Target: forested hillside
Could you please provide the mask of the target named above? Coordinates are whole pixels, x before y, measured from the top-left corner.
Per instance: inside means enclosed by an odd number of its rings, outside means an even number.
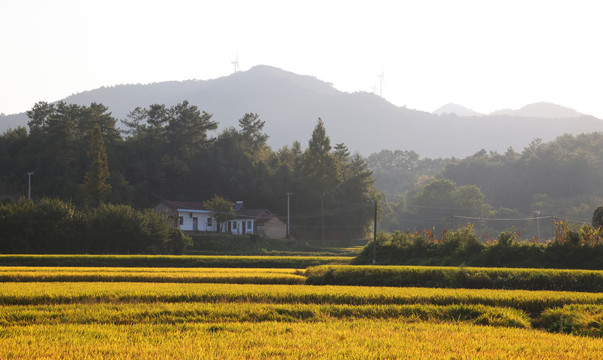
[[[266,143],[268,137],[264,132],[264,123],[257,114],[242,114],[237,127],[227,128],[215,137],[210,134],[219,126],[210,115],[185,101],[171,107],[157,104],[133,110],[125,123],[126,131],[122,135],[116,126],[116,120],[105,105],[94,103],[84,106],[60,102],[56,104],[38,103],[28,113],[28,128],[20,127],[6,132],[0,138],[0,194],[5,198],[27,195],[28,172],[32,172],[32,198],[56,197],[82,204],[96,189],[83,185],[100,167],[93,164],[101,160],[95,155],[93,129],[99,127],[106,154],[108,174],[103,201],[129,204],[139,208],[153,207],[162,199],[186,201],[203,201],[217,195],[233,200],[243,200],[248,208],[267,208],[281,216],[287,213],[287,192],[291,193],[291,233],[299,238],[320,239],[363,239],[372,224],[373,203],[377,198],[377,192],[364,159],[357,155],[352,155],[343,143],[332,146],[322,121],[318,120],[312,134],[297,134],[301,138],[310,138],[304,150],[298,141],[274,151]]]
[[[463,159],[421,159],[415,152],[385,151],[371,155],[368,159],[369,168],[373,169],[376,186],[384,192],[388,200],[382,225],[385,230],[444,228],[471,222],[477,224],[480,231],[494,237],[503,230],[514,227],[523,232],[523,236],[530,238],[541,232],[543,239],[555,232],[554,218],[562,219],[575,223],[590,223],[594,209],[603,204],[603,132],[575,136],[566,134],[550,142],[535,140],[520,153],[510,148],[503,154],[483,150]]]
[[[114,118],[122,120],[136,107],[163,103],[169,108],[185,100],[212,115],[212,120],[218,123],[218,132],[237,125],[237,120],[247,112],[260,114],[265,124],[264,130],[270,137],[266,143],[274,149],[289,146],[295,141],[301,141],[311,133],[318,116],[323,119],[334,143],[345,143],[352,152],[367,156],[385,149],[413,151],[424,157],[466,157],[480,150],[504,152],[509,146],[519,149],[525,148],[535,138],[551,141],[564,133],[575,134],[603,130],[603,120],[552,104],[533,104],[516,111],[479,116],[459,116],[472,114],[456,110],[458,115],[445,111],[439,115],[393,104],[373,93],[361,92],[351,93],[340,91],[328,82],[311,76],[297,74],[269,66],[257,66],[248,70],[209,80],[174,81],[148,84],[135,84],[104,87],[72,95],[62,100],[67,103],[87,106],[92,103],[103,104],[109,108]],[[19,124],[26,126],[28,119],[24,113],[0,117],[0,133]],[[121,122],[116,125],[122,130]]]

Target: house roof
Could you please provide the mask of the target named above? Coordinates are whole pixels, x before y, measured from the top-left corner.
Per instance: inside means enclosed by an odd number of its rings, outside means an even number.
[[[267,209],[247,209],[243,208],[235,212],[238,218],[253,218],[255,219],[263,217],[267,215],[271,215],[272,213]]]
[[[196,211],[203,210],[208,210],[202,203],[194,202],[187,202],[175,201],[167,200],[163,200],[160,202],[174,211],[179,210],[198,210]]]
[[[255,219],[255,223],[258,224],[265,223],[272,219],[276,217],[278,219],[277,215],[275,214],[271,214],[264,216],[260,218]]]

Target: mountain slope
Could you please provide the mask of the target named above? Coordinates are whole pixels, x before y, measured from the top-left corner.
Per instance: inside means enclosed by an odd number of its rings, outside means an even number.
[[[506,115],[522,117],[551,118],[555,119],[570,118],[577,118],[584,115],[573,109],[550,103],[544,102],[539,102],[537,103],[529,104],[517,110],[506,109],[493,112],[491,115]]]
[[[258,113],[266,123],[265,130],[270,137],[268,143],[275,149],[298,140],[305,147],[319,116],[323,119],[332,144],[344,142],[352,151],[366,155],[385,149],[413,150],[425,157],[464,157],[482,149],[504,152],[510,146],[520,151],[537,137],[547,141],[565,133],[575,134],[584,132],[603,131],[603,121],[589,116],[578,116],[571,118],[542,118],[501,115],[470,117],[446,114],[438,115],[396,106],[373,94],[361,92],[357,93],[346,93],[337,90],[327,83],[310,76],[304,76],[267,66],[257,66],[250,70],[207,81],[195,80],[179,82],[166,82],[143,85],[123,85],[102,88],[73,95],[65,99],[66,102],[84,105],[96,102],[106,105],[117,119],[125,119],[127,114],[136,107],[146,107],[155,103],[171,106],[186,100],[213,115],[213,120],[219,122],[220,130],[238,124],[238,120],[247,112]],[[28,119],[22,114],[7,117],[0,117],[0,131],[4,131],[8,122],[14,127],[15,119],[25,126]]]
[[[440,115],[450,114],[454,114],[458,116],[483,116],[483,114],[477,112],[470,109],[454,103],[450,103],[445,105],[444,105],[434,111],[433,110],[433,114]]]

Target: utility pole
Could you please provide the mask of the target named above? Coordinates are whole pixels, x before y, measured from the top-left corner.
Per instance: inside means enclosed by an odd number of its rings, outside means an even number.
[[[372,263],[374,265],[376,265],[376,250],[377,230],[377,202],[375,199],[374,206],[374,218],[373,245],[373,249],[372,256],[373,254]]]
[[[324,194],[321,198],[321,238],[322,246],[325,246],[325,238],[324,211]]]
[[[540,244],[541,240],[540,230],[539,223],[539,216],[541,212],[540,210],[535,210],[537,226],[537,231],[538,241]]]
[[[27,173],[28,177],[28,199],[31,199],[31,177],[34,173],[33,172],[29,172]]]
[[[287,197],[287,233],[286,235],[287,239],[290,239],[290,195],[293,193],[289,192],[288,192],[286,193]]]

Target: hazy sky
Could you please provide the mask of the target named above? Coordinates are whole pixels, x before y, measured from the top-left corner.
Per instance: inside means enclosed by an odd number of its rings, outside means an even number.
[[[217,78],[231,74],[237,51],[241,70],[263,64],[328,81],[342,91],[379,91],[379,75],[383,71],[383,97],[397,105],[430,112],[451,101],[484,113],[503,108],[518,108],[531,102],[551,101],[603,119],[603,1],[560,1],[461,1],[457,0],[375,1],[270,1],[98,0],[0,0],[0,113],[10,114],[29,110],[36,101],[55,101],[74,93],[117,84]]]

